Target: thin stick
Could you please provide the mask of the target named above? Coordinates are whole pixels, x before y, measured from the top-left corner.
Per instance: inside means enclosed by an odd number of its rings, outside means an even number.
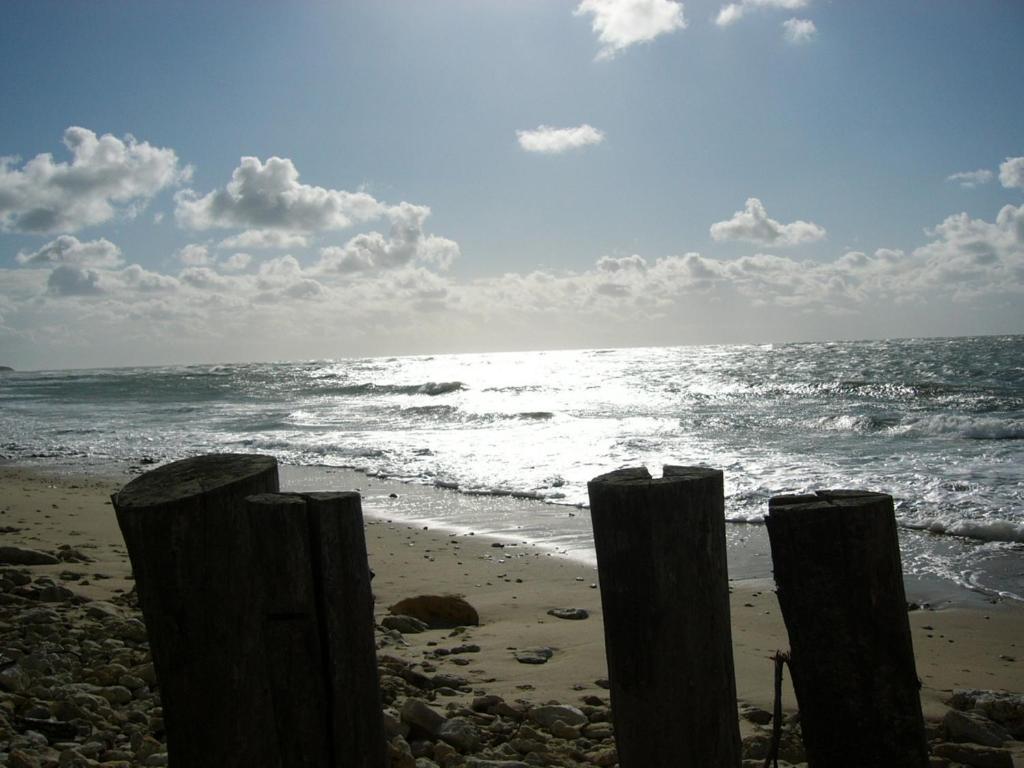
[[[778,754],[781,740],[782,720],[782,688],[784,664],[788,663],[790,657],[787,652],[777,651],[773,658],[775,663],[774,676],[774,700],[772,741],[763,768],[771,768],[774,763],[774,768],[778,768]]]

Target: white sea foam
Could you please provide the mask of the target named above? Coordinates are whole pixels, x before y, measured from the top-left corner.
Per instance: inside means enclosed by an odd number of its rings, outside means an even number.
[[[1024,543],[1024,523],[1003,519],[968,519],[946,518],[928,518],[918,521],[905,522],[903,526],[908,528],[990,542]]]
[[[1024,439],[1024,422],[1019,418],[1005,418],[945,413],[941,413],[918,417],[911,417],[900,425],[892,427],[891,431],[895,434],[906,436],[957,436],[969,439],[981,440]]]

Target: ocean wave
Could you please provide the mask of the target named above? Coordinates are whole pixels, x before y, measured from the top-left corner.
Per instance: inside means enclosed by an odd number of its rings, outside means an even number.
[[[893,425],[893,420],[886,418],[863,414],[857,415],[849,414],[833,415],[820,417],[814,422],[814,426],[820,430],[826,431],[864,433],[870,433],[879,431]]]
[[[441,395],[464,389],[463,383],[458,381],[452,381],[450,382],[428,382],[419,386],[416,391],[417,394],[424,394],[432,396]]]
[[[451,405],[441,404],[432,404],[428,405],[410,406],[401,408],[401,412],[404,414],[429,415],[435,415],[439,416],[452,414],[460,410],[456,407]]]
[[[1005,420],[994,417],[980,417],[952,414],[936,414],[929,416],[911,420],[892,428],[892,432],[904,436],[956,436],[969,439],[982,440],[1009,440],[1024,439],[1024,420]]]
[[[919,521],[901,521],[901,527],[989,542],[1024,543],[1024,523],[1004,519],[988,518],[965,519],[947,518],[931,518]]]
[[[412,395],[421,394],[431,396],[438,396],[465,389],[465,385],[458,381],[441,381],[402,385],[367,382],[355,384],[325,386],[316,388],[316,393],[320,395],[338,395],[349,396],[372,395]]]

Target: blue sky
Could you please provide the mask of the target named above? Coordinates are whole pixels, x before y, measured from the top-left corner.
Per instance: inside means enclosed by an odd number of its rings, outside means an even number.
[[[451,0],[329,3],[37,2],[0,6],[0,157],[8,158],[0,172],[0,365],[47,367],[567,347],[1023,332],[1024,320],[1024,135],[1020,77],[1024,4],[1006,2],[742,0],[736,3],[658,0]]]

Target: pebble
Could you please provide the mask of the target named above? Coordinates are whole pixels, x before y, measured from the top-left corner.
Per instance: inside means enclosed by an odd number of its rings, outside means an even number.
[[[526,649],[515,652],[514,657],[520,663],[538,665],[546,663],[555,653],[551,648],[543,647],[542,648]]]
[[[556,608],[547,611],[547,614],[561,619],[572,620],[583,620],[589,618],[589,613],[587,610],[578,608]]]

